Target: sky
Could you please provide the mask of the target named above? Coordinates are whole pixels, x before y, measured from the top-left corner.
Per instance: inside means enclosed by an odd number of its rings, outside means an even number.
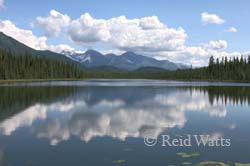
[[[35,49],[42,50],[50,50],[56,52],[68,51],[81,53],[89,49],[95,49],[103,53],[115,53],[119,55],[126,51],[132,51],[136,53],[160,59],[166,59],[176,62],[180,62],[197,66],[202,66],[207,65],[209,57],[213,55],[217,58],[239,56],[247,56],[250,52],[249,38],[250,24],[250,12],[249,8],[250,4],[250,0],[146,0],[128,0],[124,1],[110,0],[44,0],[0,0],[0,31]]]

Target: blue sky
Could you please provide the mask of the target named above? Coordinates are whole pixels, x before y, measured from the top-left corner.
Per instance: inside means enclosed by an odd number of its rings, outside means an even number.
[[[128,0],[124,1],[110,0],[76,0],[72,1],[66,0],[42,0],[38,1],[30,0],[5,0],[0,10],[0,21],[8,20],[19,29],[28,30],[32,31],[33,35],[37,37],[46,37],[46,45],[58,45],[62,44],[67,45],[74,49],[83,51],[89,48],[97,49],[101,51],[112,50],[119,52],[130,50],[161,59],[169,59],[173,61],[179,61],[183,60],[187,63],[192,63],[198,66],[204,64],[208,57],[208,54],[214,54],[218,57],[227,56],[236,56],[245,53],[249,51],[250,12],[249,8],[250,1],[244,0],[151,0]],[[185,43],[180,42],[176,48],[172,47],[171,42],[165,42],[166,45],[171,44],[166,50],[164,46],[155,47],[150,50],[149,46],[144,45],[138,40],[140,44],[133,42],[122,45],[116,41],[103,38],[103,34],[97,36],[94,42],[86,43],[85,39],[94,33],[103,32],[97,29],[93,32],[94,27],[90,27],[89,33],[86,37],[85,30],[81,40],[76,39],[76,34],[68,34],[68,27],[60,27],[60,33],[55,36],[47,36],[45,35],[46,27],[37,22],[37,17],[47,18],[50,14],[50,10],[54,10],[63,15],[67,15],[71,21],[79,19],[83,14],[88,13],[94,21],[99,19],[108,20],[122,16],[126,16],[126,20],[139,19],[146,17],[157,16],[158,20],[166,27],[165,30],[174,29],[177,33],[181,33],[178,28],[181,27],[185,32]],[[144,40],[149,39],[148,43],[154,45],[157,40],[151,40],[152,36],[148,36],[148,31],[142,31],[143,35],[147,35]],[[202,21],[202,13],[206,13],[208,17],[207,24]],[[224,22],[216,22],[215,15]],[[118,35],[123,36],[125,31],[121,31]],[[79,27],[79,31],[87,27]],[[112,38],[113,32],[108,30]],[[151,34],[158,33],[155,29]],[[142,35],[133,34],[138,38]],[[128,44],[139,45],[135,47]],[[135,39],[127,37],[128,40]],[[230,27],[232,32],[228,32]],[[11,36],[17,39],[19,37]],[[72,26],[70,22],[68,26]],[[10,32],[5,32],[10,35]]]

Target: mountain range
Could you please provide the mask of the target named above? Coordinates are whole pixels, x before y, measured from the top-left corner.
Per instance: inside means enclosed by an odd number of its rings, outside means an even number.
[[[180,63],[174,63],[167,60],[159,60],[149,57],[141,55],[136,54],[133,52],[126,52],[122,55],[108,54],[105,55],[97,51],[93,50],[89,50],[82,54],[71,52],[64,51],[59,54],[54,52],[48,51],[41,51],[33,49],[6,35],[0,31],[0,48],[4,49],[16,55],[23,55],[27,54],[37,56],[41,56],[52,59],[66,61],[71,63],[75,63],[82,66],[86,69],[98,71],[130,71],[155,70],[159,71],[160,70],[169,70],[186,69],[190,67]]]
[[[127,70],[131,71],[136,70],[140,68],[150,67],[151,68],[159,68],[167,70],[185,69],[189,68],[188,66],[180,63],[174,63],[167,60],[157,60],[153,58],[137,54],[133,52],[126,52],[122,55],[108,54],[105,55],[97,51],[93,50],[89,50],[82,54],[80,54],[68,52],[63,51],[62,54],[80,63],[89,68],[93,68],[103,66],[109,66],[125,70]]]

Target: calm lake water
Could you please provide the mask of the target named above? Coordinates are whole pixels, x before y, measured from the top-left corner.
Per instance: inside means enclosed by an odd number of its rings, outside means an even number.
[[[0,86],[0,165],[7,166],[164,166],[189,164],[194,165],[221,165],[215,162],[222,162],[230,166],[236,163],[250,163],[250,100],[250,84],[222,83],[191,83],[168,81],[132,80],[92,80],[90,81],[55,82],[31,83],[20,83]],[[199,146],[194,138],[194,135],[209,135],[209,142],[215,142],[219,139],[230,139],[230,146]],[[172,139],[184,140],[191,136],[191,146],[163,146],[164,135],[168,135]],[[144,141],[147,137],[159,139],[154,146],[147,146]]]

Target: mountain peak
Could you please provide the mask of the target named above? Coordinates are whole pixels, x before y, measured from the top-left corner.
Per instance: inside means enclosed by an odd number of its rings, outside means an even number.
[[[90,49],[88,50],[83,54],[94,55],[103,55],[101,53],[95,50]]]
[[[127,51],[124,53],[131,54],[135,54],[135,52],[131,51]]]
[[[141,63],[143,59],[149,59],[149,58],[154,60],[154,58],[148,57],[141,55],[135,53],[131,51],[127,51],[129,52],[126,52],[120,56],[127,58],[127,59],[135,61],[137,63]]]
[[[122,54],[123,55],[137,55],[139,54],[135,54],[137,53],[130,51],[128,51]]]

